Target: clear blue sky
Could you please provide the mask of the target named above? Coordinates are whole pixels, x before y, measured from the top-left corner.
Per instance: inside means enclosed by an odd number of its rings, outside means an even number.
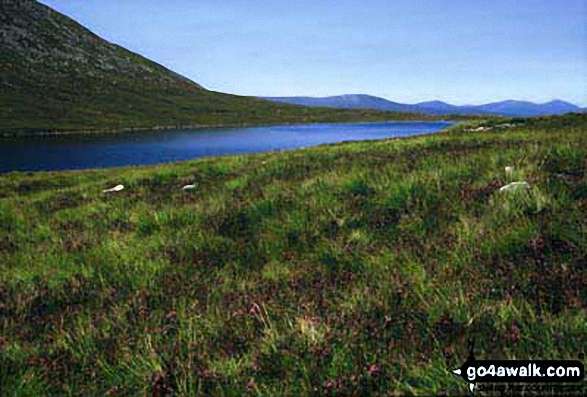
[[[212,90],[244,95],[277,96],[305,95],[322,96],[350,93],[371,94],[402,102],[442,99],[456,104],[479,103],[507,99],[518,99],[542,102],[557,98],[587,106],[587,0],[367,0],[69,0],[42,0],[47,4],[73,18],[103,37],[158,62]]]

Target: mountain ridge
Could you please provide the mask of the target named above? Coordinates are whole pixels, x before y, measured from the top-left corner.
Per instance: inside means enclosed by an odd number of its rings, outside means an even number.
[[[473,115],[487,115],[517,117],[528,117],[548,115],[554,115],[581,111],[580,107],[568,102],[560,100],[554,100],[540,104],[527,101],[508,100],[479,105],[454,105],[438,100],[427,101],[414,104],[405,104],[388,100],[380,97],[362,94],[348,94],[343,95],[324,97],[259,97],[264,99],[284,103],[293,103],[308,106],[331,106],[340,108],[365,109],[371,108],[379,110],[386,110],[416,112],[433,115],[450,115],[454,114]]]

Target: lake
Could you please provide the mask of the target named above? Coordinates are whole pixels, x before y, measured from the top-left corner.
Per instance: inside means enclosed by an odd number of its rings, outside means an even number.
[[[239,128],[223,128],[168,131],[160,131],[94,135],[64,135],[7,139],[0,140],[0,172],[100,168],[134,165],[156,164],[193,159],[198,157],[262,152],[301,148],[323,144],[347,141],[371,140],[427,134],[439,131],[454,123],[438,121],[440,122],[394,122],[317,124]]]

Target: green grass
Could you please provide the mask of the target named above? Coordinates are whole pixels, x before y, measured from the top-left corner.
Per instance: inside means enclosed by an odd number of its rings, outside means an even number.
[[[48,173],[14,173],[0,176],[0,389],[5,396],[63,395],[90,396],[112,395],[327,396],[466,393],[467,384],[449,372],[466,360],[468,339],[475,338],[477,358],[575,359],[587,342],[587,118],[581,115],[528,121],[520,127],[477,133],[464,132],[461,126],[433,136],[342,144],[278,153],[203,159],[164,166]],[[530,182],[529,189],[500,194],[499,187],[517,179]],[[117,194],[102,194],[101,190],[122,182],[127,189]],[[197,189],[183,193],[182,185],[195,182]],[[511,176],[505,173],[504,166],[516,167]]]

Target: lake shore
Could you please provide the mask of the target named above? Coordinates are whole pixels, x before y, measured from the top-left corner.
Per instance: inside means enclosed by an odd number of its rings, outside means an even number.
[[[344,141],[372,140],[431,133],[437,132],[455,124],[448,121],[403,121],[397,122],[325,123],[280,125],[276,126],[260,126],[244,128],[201,128],[193,130],[174,130],[144,131],[140,134],[136,133],[37,136],[16,138],[2,141],[0,148],[0,173],[16,170],[40,170],[94,168],[103,168],[129,165],[156,164],[177,161],[183,161],[199,157],[251,153],[280,150],[286,150]]]
[[[32,132],[21,131],[17,132],[2,132],[0,129],[0,142],[5,139],[10,139],[26,137],[41,137],[65,135],[95,135],[114,134],[156,131],[190,130],[209,129],[238,128],[264,127],[273,126],[290,126],[312,124],[348,124],[365,123],[398,122],[437,121],[466,122],[472,120],[480,120],[487,119],[487,117],[469,117],[456,115],[447,117],[433,117],[415,114],[415,118],[406,120],[390,118],[389,119],[383,118],[375,120],[352,120],[312,121],[284,122],[276,121],[265,123],[246,122],[242,123],[210,124],[165,125],[155,125],[151,127],[131,127],[92,129],[52,130],[40,130]],[[422,120],[417,119],[418,116],[422,116]]]

